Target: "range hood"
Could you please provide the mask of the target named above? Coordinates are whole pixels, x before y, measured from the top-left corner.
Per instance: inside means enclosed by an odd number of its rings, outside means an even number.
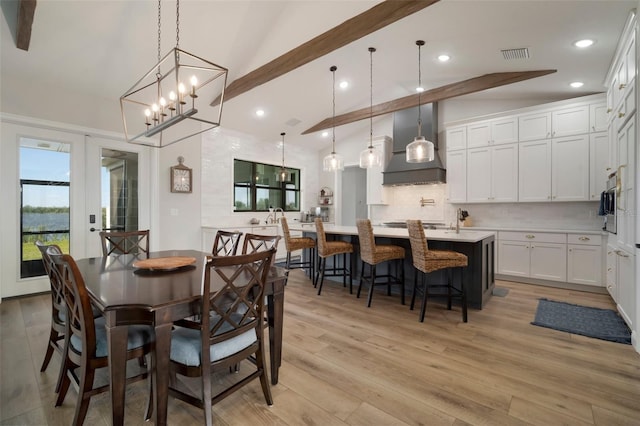
[[[437,103],[421,105],[422,135],[435,144],[435,157],[433,161],[424,163],[406,163],[406,147],[417,135],[417,121],[418,107],[411,108],[395,112],[393,120],[393,155],[383,174],[383,185],[408,185],[442,183],[446,183],[446,172],[439,156],[437,138]]]

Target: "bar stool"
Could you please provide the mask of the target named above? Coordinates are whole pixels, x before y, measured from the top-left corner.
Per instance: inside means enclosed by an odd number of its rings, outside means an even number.
[[[287,250],[286,263],[286,268],[297,267],[303,269],[308,269],[309,273],[309,277],[314,278],[315,268],[315,260],[316,242],[313,238],[307,237],[291,237],[286,217],[281,217],[280,222],[282,227],[286,250]],[[297,250],[303,250],[303,254],[300,260],[292,262],[291,259],[291,253]],[[307,260],[304,260],[304,249],[307,250]]]
[[[367,307],[371,306],[374,285],[387,285],[388,296],[390,293],[390,289],[393,284],[400,285],[401,299],[402,306],[405,304],[404,268],[405,248],[396,245],[384,244],[376,244],[372,226],[369,219],[357,219],[357,226],[360,245],[360,255],[362,262],[361,275],[357,293],[357,298],[359,298],[363,282],[369,282],[369,289]],[[390,273],[383,275],[376,275],[376,268],[378,264],[389,261],[395,261],[395,276]],[[365,263],[369,265],[370,275],[365,276]],[[381,282],[375,282],[379,278],[385,279]],[[398,267],[401,269],[398,276]]]
[[[447,309],[451,311],[452,303],[452,298],[456,297],[461,299],[463,321],[467,323],[467,299],[463,273],[463,268],[468,265],[468,259],[466,255],[455,251],[445,250],[431,250],[428,248],[427,241],[421,220],[407,220],[407,224],[412,252],[413,262],[416,272],[410,308],[413,311],[417,286],[417,278],[419,273],[421,273],[423,295],[420,314],[419,321],[423,323],[425,316],[427,297],[432,296],[447,296]],[[425,277],[428,273],[444,269],[449,269],[449,275],[446,284],[429,285]],[[451,273],[454,268],[460,269],[460,289],[457,288],[452,285],[452,280]],[[429,293],[429,289],[435,288],[446,288],[448,293]]]
[[[352,244],[345,241],[327,241],[326,236],[321,218],[316,218],[315,221],[319,262],[316,278],[314,281],[314,287],[318,286],[318,295],[322,294],[321,293],[323,282],[325,276],[343,276],[343,286],[346,286],[346,278],[349,277],[349,290],[352,294],[352,275],[351,268],[347,268],[347,254],[352,254],[354,249]],[[330,274],[326,275],[326,259],[331,256],[336,256],[342,254],[343,260],[343,266],[339,267],[336,260],[332,268],[329,270]]]

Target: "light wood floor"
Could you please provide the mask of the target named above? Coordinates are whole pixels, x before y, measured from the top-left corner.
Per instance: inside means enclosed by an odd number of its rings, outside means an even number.
[[[279,384],[272,387],[274,406],[266,406],[257,380],[214,407],[214,423],[221,425],[489,425],[640,425],[640,355],[629,345],[612,343],[530,325],[540,297],[605,308],[614,308],[609,296],[499,281],[498,286],[510,289],[506,297],[493,297],[483,311],[470,310],[468,324],[462,323],[459,310],[448,311],[439,303],[430,304],[424,324],[417,321],[417,312],[400,305],[398,298],[375,293],[371,309],[339,284],[325,284],[320,298],[300,271],[293,271],[286,292],[283,358]],[[0,415],[1,425],[70,425],[76,394],[71,388],[63,406],[54,409],[54,387],[59,360],[56,353],[46,373],[39,373],[49,328],[49,295],[42,295],[4,301],[0,305],[1,384]],[[127,388],[126,424],[141,426],[147,394],[146,382],[139,382]],[[168,415],[170,425],[202,424],[202,411],[170,398]],[[110,425],[110,401],[107,393],[93,398],[85,425]]]

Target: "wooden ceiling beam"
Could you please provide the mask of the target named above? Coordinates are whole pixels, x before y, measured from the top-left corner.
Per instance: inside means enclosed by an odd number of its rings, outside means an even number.
[[[18,17],[16,29],[16,44],[17,48],[27,51],[29,47],[36,4],[37,0],[20,0],[18,10]]]
[[[227,101],[329,53],[433,4],[440,0],[386,0],[295,48],[264,65],[235,80],[226,87],[223,100]],[[212,102],[212,106],[218,105],[220,101],[220,96]]]
[[[373,117],[417,106],[419,102],[425,104],[464,95],[547,75],[555,72],[558,70],[540,70],[536,71],[504,72],[487,74],[436,88],[423,92],[419,95],[415,94],[372,106]],[[308,134],[333,127],[347,124],[369,118],[371,115],[370,106],[337,116],[333,119],[332,117],[327,118],[301,133]]]

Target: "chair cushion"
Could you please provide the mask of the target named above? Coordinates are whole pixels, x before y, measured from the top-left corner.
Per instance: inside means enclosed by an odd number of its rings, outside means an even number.
[[[153,340],[153,328],[145,325],[130,325],[128,328],[128,334],[127,349],[130,350],[137,348],[149,343]],[[104,316],[99,318],[95,319],[96,339],[96,357],[106,357],[108,354],[107,335],[105,325],[105,320]],[[70,339],[71,346],[78,352],[82,352],[82,339],[75,335],[72,335]]]
[[[414,256],[413,260],[414,266],[419,270],[427,273],[442,269],[456,267],[464,267],[468,265],[468,259],[466,255],[458,252],[446,250],[432,250],[427,251],[424,255],[424,257],[420,257]]]
[[[176,327],[172,334],[170,357],[172,361],[188,366],[197,366],[201,365],[201,336],[199,330],[189,329],[181,327]],[[246,332],[220,343],[215,344],[210,346],[210,358],[211,362],[220,360],[236,353],[246,348],[257,341],[256,330],[252,328]],[[232,326],[225,322],[215,334],[218,335],[231,330]],[[212,327],[220,317],[212,316]]]
[[[316,242],[313,238],[307,237],[297,237],[288,239],[287,250],[289,251],[293,251],[306,248],[313,248],[316,246]]]
[[[319,253],[319,257],[327,257],[332,256],[337,254],[348,253],[353,253],[353,244],[343,241],[327,241],[325,244],[325,250]]]

